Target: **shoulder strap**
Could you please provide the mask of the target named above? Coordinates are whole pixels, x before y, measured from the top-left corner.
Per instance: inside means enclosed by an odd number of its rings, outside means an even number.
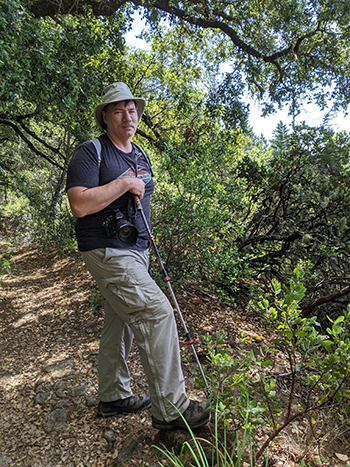
[[[97,152],[98,162],[98,166],[100,169],[101,159],[101,144],[98,138],[95,138],[91,140],[91,141],[94,145]]]
[[[145,158],[149,166],[150,172],[152,177],[154,177],[154,174],[152,168],[150,159],[148,155],[142,147],[135,143],[132,143],[132,146],[133,144],[135,150],[142,154]]]
[[[141,146],[137,145],[136,143],[132,143],[135,149],[144,156],[149,166],[151,175],[153,177],[154,175],[151,164],[150,159],[148,155]],[[98,166],[100,169],[101,159],[101,144],[98,138],[95,138],[90,141],[94,144],[97,154],[98,162]]]

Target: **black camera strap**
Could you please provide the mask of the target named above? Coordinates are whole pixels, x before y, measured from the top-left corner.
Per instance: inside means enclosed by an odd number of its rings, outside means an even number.
[[[154,175],[151,165],[150,159],[147,153],[143,149],[142,147],[132,142],[133,149],[135,154],[135,163],[134,167],[137,178],[138,175],[137,160],[140,156],[144,157],[149,168],[152,178]],[[134,196],[130,196],[128,199],[126,216],[130,219],[135,219],[138,213],[136,204]],[[96,150],[97,154],[99,177],[100,181],[100,169],[102,158],[102,148],[100,140],[97,137],[91,140]]]
[[[148,155],[144,149],[140,146],[135,143],[132,143],[132,145],[134,149],[137,156],[138,157],[141,155],[143,155],[148,165],[150,172],[151,176],[154,177],[154,174],[152,168],[150,159]]]
[[[137,159],[140,155],[144,156],[149,168],[151,176],[154,177],[154,174],[152,168],[151,162],[149,157],[142,147],[135,143],[132,143],[133,148],[137,156]],[[98,165],[98,169],[100,172],[100,167],[102,158],[101,153],[102,153],[102,149],[101,144],[98,138],[95,138],[90,141],[94,144],[97,153]],[[136,177],[137,175],[137,163],[135,168],[136,172]]]

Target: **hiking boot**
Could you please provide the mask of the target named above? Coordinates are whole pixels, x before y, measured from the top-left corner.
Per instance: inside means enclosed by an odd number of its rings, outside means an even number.
[[[170,422],[166,422],[164,419],[162,420],[155,419],[152,415],[152,426],[157,429],[162,430],[175,430],[177,429],[188,430],[188,428],[192,429],[196,429],[208,423],[210,415],[211,404],[209,403],[191,400],[188,407],[183,413],[181,418],[181,416]]]
[[[137,413],[142,410],[148,409],[151,405],[150,394],[143,394],[136,396],[130,396],[129,398],[116,400],[111,402],[104,402],[100,401],[97,410],[98,416],[105,418],[120,414],[133,413]]]

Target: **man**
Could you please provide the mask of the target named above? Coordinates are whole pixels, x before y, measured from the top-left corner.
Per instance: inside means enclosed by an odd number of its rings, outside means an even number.
[[[104,89],[101,103],[93,110],[96,121],[106,132],[98,138],[101,146],[100,162],[97,148],[92,141],[85,142],[76,149],[68,169],[67,182],[67,192],[72,212],[78,217],[76,230],[79,249],[88,269],[94,278],[102,294],[106,300],[104,324],[100,342],[99,363],[99,398],[98,413],[102,418],[123,413],[134,413],[152,406],[152,423],[155,428],[162,429],[187,428],[179,414],[180,412],[193,430],[207,423],[209,418],[209,404],[190,400],[186,395],[183,375],[181,367],[177,330],[172,308],[168,300],[148,273],[149,262],[148,255],[149,240],[146,227],[135,207],[135,196],[140,199],[148,222],[150,214],[150,198],[154,188],[150,163],[146,154],[131,142],[146,104],[144,98],[135,98],[126,84],[117,82]],[[127,361],[134,335],[143,366],[146,372],[150,393],[136,396],[131,391]],[[138,234],[135,244],[125,244],[122,237],[116,235],[116,218],[121,216],[137,228]]]

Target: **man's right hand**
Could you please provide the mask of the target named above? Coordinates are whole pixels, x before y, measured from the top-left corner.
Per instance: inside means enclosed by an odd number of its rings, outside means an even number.
[[[144,195],[145,191],[145,184],[141,179],[137,178],[130,178],[131,184],[132,185],[128,191],[129,191],[133,194],[139,197],[139,199],[142,199]]]

